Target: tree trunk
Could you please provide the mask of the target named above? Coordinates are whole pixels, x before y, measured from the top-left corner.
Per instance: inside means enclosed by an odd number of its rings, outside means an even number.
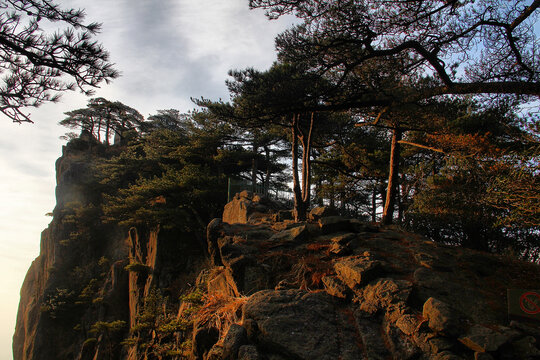
[[[396,127],[393,129],[392,136],[390,161],[388,182],[386,194],[386,199],[385,203],[382,217],[381,222],[384,224],[391,224],[393,221],[394,206],[396,197],[396,192],[398,183],[399,165],[399,158],[400,154],[399,143],[398,141],[401,140],[401,130]]]
[[[372,222],[376,222],[377,201],[377,187],[375,186],[373,187],[372,198],[372,209],[371,218]]]
[[[110,138],[110,123],[109,119],[107,119],[106,126],[105,138],[106,145],[110,145],[109,136]]]
[[[291,131],[292,131],[291,147],[292,165],[293,185],[294,203],[294,207],[293,211],[295,216],[295,221],[302,221],[306,220],[306,214],[307,210],[303,203],[298,171],[298,129],[297,127],[298,123],[298,119],[296,115],[293,115]]]
[[[252,193],[256,193],[257,176],[258,166],[257,155],[258,147],[256,143],[254,142],[252,146],[252,167],[251,172],[252,172],[251,176],[252,186]]]
[[[102,119],[99,118],[98,121],[98,125],[97,136],[98,142],[101,142],[101,131]]]
[[[311,150],[312,134],[314,122],[314,113],[311,113],[311,116],[307,139],[303,136],[302,137],[303,152],[302,171],[302,199],[304,203],[306,210],[309,208],[311,195],[310,191],[311,187]]]
[[[266,172],[264,180],[264,195],[268,196],[269,191],[270,187],[271,169],[270,165],[271,161],[270,154],[270,149],[268,145],[264,145],[265,154],[266,162]]]

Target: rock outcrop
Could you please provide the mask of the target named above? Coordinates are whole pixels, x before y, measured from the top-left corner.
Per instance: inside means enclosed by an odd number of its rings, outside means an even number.
[[[242,298],[241,316],[231,327],[238,336],[225,329],[207,328],[198,331],[221,333],[204,349],[199,349],[196,358],[209,359],[537,359],[539,334],[519,321],[509,321],[506,308],[506,288],[540,288],[540,268],[536,265],[475,251],[436,244],[422,237],[391,226],[385,227],[340,217],[315,216],[307,223],[253,221],[231,224],[217,220],[213,221],[208,232],[208,242],[213,249],[215,266],[220,269],[207,279],[207,292],[228,296],[231,302]]]

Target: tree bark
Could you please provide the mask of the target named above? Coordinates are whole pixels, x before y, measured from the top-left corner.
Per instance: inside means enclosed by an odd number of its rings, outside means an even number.
[[[399,140],[401,140],[401,130],[395,126],[392,132],[392,136],[390,160],[389,173],[385,204],[381,221],[384,224],[390,224],[393,222],[394,204],[395,206],[396,192],[398,183],[400,150],[399,145]]]
[[[294,209],[295,221],[302,221],[306,220],[306,214],[307,210],[303,203],[298,171],[298,115],[293,115],[291,131],[292,131],[291,147],[292,165],[293,184],[294,204]]]
[[[311,150],[312,134],[314,122],[314,113],[311,113],[310,123],[307,137],[307,141],[303,136],[303,151],[302,174],[302,199],[305,204],[306,209],[309,208],[310,201],[311,177]]]
[[[251,176],[252,186],[252,193],[256,193],[257,176],[258,166],[257,155],[258,147],[254,140],[252,147],[252,167],[251,172],[252,172]]]
[[[372,222],[376,222],[376,218],[377,202],[377,187],[375,186],[373,187],[372,198],[372,209],[371,218]]]
[[[271,175],[270,164],[271,163],[270,150],[269,146],[266,143],[264,146],[266,162],[266,174],[264,180],[264,195],[267,196],[270,188],[270,179]]]

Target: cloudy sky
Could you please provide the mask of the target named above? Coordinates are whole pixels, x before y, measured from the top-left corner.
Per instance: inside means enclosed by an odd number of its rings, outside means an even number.
[[[98,38],[109,51],[112,59],[123,76],[110,85],[103,85],[95,95],[121,102],[137,109],[146,117],[160,109],[174,108],[184,112],[194,108],[189,97],[229,98],[224,83],[229,69],[240,69],[251,66],[262,70],[268,68],[275,59],[274,36],[291,25],[293,18],[283,18],[277,21],[268,21],[261,11],[249,11],[247,0],[61,0],[64,7],[85,8],[88,21],[103,22],[103,29]],[[11,339],[13,334],[21,284],[32,261],[39,253],[40,234],[51,219],[44,215],[53,210],[55,203],[54,195],[55,181],[54,162],[61,155],[62,142],[59,137],[68,131],[56,124],[64,118],[63,112],[85,107],[88,98],[76,93],[64,94],[59,104],[45,104],[37,109],[31,109],[33,124],[16,125],[0,115],[0,284],[0,359],[11,359]]]

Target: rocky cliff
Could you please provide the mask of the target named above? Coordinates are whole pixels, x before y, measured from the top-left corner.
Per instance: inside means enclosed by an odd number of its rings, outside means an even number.
[[[102,222],[95,210],[102,200],[99,189],[92,176],[93,166],[105,156],[85,143],[66,148],[58,163],[57,205],[52,222],[42,235],[40,255],[32,264],[24,281],[13,345],[15,360],[60,359],[241,359],[245,360],[324,359],[539,359],[540,330],[535,323],[507,318],[507,288],[540,288],[540,268],[536,265],[485,253],[439,245],[396,227],[386,227],[337,216],[325,208],[313,209],[307,222],[293,223],[290,211],[279,210],[269,201],[246,192],[239,194],[227,205],[222,219],[215,219],[208,224],[204,249],[197,234],[177,228],[126,228]]]
[[[68,143],[56,164],[57,178],[56,198],[57,202],[50,225],[42,232],[40,253],[29,269],[21,289],[21,295],[13,344],[14,360],[61,359],[138,359],[136,349],[132,346],[120,344],[138,320],[139,315],[152,288],[160,288],[164,294],[175,294],[196,276],[194,272],[206,258],[199,239],[192,233],[173,228],[165,229],[131,229],[102,222],[99,211],[102,200],[100,185],[93,176],[97,166],[110,156],[101,145],[87,138]]]

